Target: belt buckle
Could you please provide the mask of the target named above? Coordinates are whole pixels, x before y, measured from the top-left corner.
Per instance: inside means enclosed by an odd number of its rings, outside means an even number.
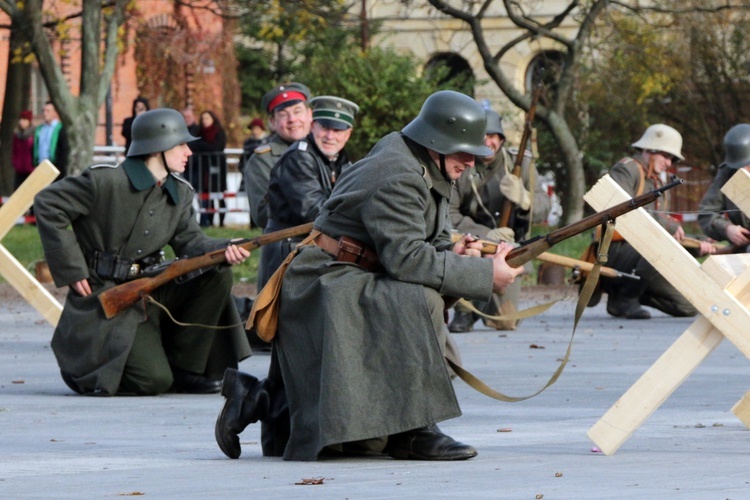
[[[128,278],[132,278],[140,274],[141,270],[141,266],[137,263],[132,263],[128,271]]]

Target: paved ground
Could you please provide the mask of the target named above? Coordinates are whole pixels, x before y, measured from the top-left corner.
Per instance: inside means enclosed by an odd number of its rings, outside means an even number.
[[[597,452],[585,433],[692,321],[656,315],[651,321],[622,321],[608,317],[602,305],[587,310],[577,332],[571,362],[557,384],[531,400],[514,404],[496,402],[476,393],[460,381],[454,385],[465,415],[440,425],[445,432],[478,448],[479,456],[471,461],[452,463],[407,462],[388,459],[355,459],[297,463],[261,457],[258,426],[252,426],[242,435],[243,455],[238,461],[225,458],[214,442],[213,425],[223,400],[220,396],[169,395],[147,398],[90,398],[73,395],[60,380],[49,344],[52,329],[27,305],[6,299],[0,306],[0,498],[98,498],[147,495],[152,498],[420,498],[427,497],[531,499],[630,498],[750,498],[748,445],[750,434],[729,410],[750,386],[750,363],[728,342],[724,342],[663,406],[611,457]],[[560,303],[538,318],[528,319],[516,332],[498,332],[482,329],[457,337],[467,367],[493,386],[514,396],[533,392],[545,382],[563,355],[572,325],[573,302]],[[258,374],[265,372],[269,357],[257,355],[241,363],[244,370]],[[300,485],[306,479],[318,479],[319,485]]]

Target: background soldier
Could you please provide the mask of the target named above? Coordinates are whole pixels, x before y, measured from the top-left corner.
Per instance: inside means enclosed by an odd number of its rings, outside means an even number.
[[[178,392],[205,393],[219,392],[221,375],[226,367],[236,367],[238,361],[250,355],[250,350],[231,297],[232,273],[229,267],[213,270],[182,284],[170,283],[155,290],[151,295],[181,321],[195,325],[185,327],[174,324],[162,309],[153,304],[136,304],[112,319],[106,319],[98,300],[100,293],[127,279],[133,265],[146,266],[156,263],[160,249],[169,244],[178,256],[190,256],[226,247],[225,256],[229,264],[241,263],[249,254],[246,250],[229,244],[228,240],[213,239],[205,236],[198,225],[193,207],[193,190],[182,176],[191,153],[186,143],[196,139],[189,133],[181,113],[171,109],[157,109],[139,114],[132,124],[132,142],[126,160],[119,165],[94,165],[76,176],[67,177],[40,192],[34,200],[38,229],[52,276],[57,286],[70,286],[63,311],[51,344],[66,384],[76,392],[89,395],[159,394],[171,389]],[[200,325],[238,325],[231,329],[217,331]]]
[[[450,217],[454,229],[462,233],[475,235],[490,240],[511,242],[524,238],[530,229],[531,213],[539,211],[543,220],[551,207],[549,198],[541,188],[536,190],[533,204],[530,193],[530,186],[536,183],[536,170],[530,152],[524,156],[522,179],[511,173],[517,154],[517,149],[512,153],[504,147],[505,136],[500,115],[492,110],[486,110],[487,128],[484,143],[492,152],[490,156],[476,158],[474,167],[466,170],[454,185],[450,206]],[[510,286],[502,295],[495,294],[488,303],[475,302],[474,307],[490,315],[509,314],[517,311],[520,289],[520,281]],[[472,330],[478,315],[459,303],[454,309],[454,316],[449,326],[450,332],[467,332]],[[484,320],[485,324],[498,330],[513,330],[517,327],[518,320]],[[509,221],[511,227],[498,227],[501,212],[507,199],[514,204],[513,214]]]
[[[630,319],[648,319],[652,315],[640,305],[653,307],[672,316],[692,316],[697,313],[696,309],[670,284],[628,243],[616,232],[609,250],[608,265],[620,271],[637,274],[641,280],[619,280],[602,277],[601,284],[602,290],[608,293],[607,312],[612,316]],[[634,197],[662,186],[666,178],[666,172],[676,162],[684,159],[681,153],[682,137],[678,131],[663,123],[649,126],[642,137],[632,145],[639,152],[631,157],[625,157],[612,167],[609,174],[630,196]],[[669,190],[653,203],[645,207],[662,226],[680,242],[686,234],[679,221],[668,215],[670,196]],[[712,251],[711,245],[703,241],[700,251],[701,255]]]
[[[268,112],[270,124],[274,132],[267,142],[257,148],[247,162],[243,171],[243,179],[249,202],[251,219],[255,226],[265,229],[268,219],[267,189],[272,167],[292,143],[306,137],[310,131],[312,113],[306,102],[310,99],[310,90],[301,83],[292,82],[279,85],[264,95],[262,99],[262,107]]]
[[[720,190],[739,169],[750,170],[750,124],[738,124],[731,128],[726,134],[724,138],[725,160],[720,166],[712,183],[700,203],[698,220],[704,233],[711,238],[718,240],[727,240],[734,245],[747,251],[747,247],[750,243],[750,219],[730,200]]]
[[[320,209],[332,192],[334,183],[344,169],[351,164],[344,148],[351,135],[355,116],[359,109],[358,105],[348,100],[332,96],[318,96],[310,101],[313,119],[310,133],[306,138],[291,145],[271,170],[268,194],[269,219],[264,232],[271,232],[314,221]],[[262,246],[258,278],[258,289],[262,288],[284,259],[303,238],[299,237]]]
[[[225,374],[222,392],[227,399],[214,428],[218,444],[229,458],[240,457],[239,435],[249,423],[263,421],[263,454],[282,455],[288,460],[315,460],[322,451],[383,451],[396,459],[463,460],[476,456],[477,450],[442,433],[435,422],[461,415],[443,355],[448,332],[443,317],[445,303],[442,294],[488,300],[493,291],[502,292],[522,270],[509,267],[505,259],[512,246],[501,242],[497,254],[481,258],[478,243],[467,237],[453,245],[447,219],[451,182],[474,163],[474,155],[487,156],[491,151],[483,144],[486,122],[483,108],[468,96],[451,91],[440,91],[427,98],[418,116],[401,131],[384,136],[366,157],[344,171],[314,223],[319,233],[313,245],[303,247],[285,273],[279,304],[279,330],[274,342],[283,379],[271,375],[263,381],[229,368]],[[269,441],[269,426],[284,427],[292,431],[285,437],[278,433]],[[277,392],[281,383],[288,398],[288,410]]]

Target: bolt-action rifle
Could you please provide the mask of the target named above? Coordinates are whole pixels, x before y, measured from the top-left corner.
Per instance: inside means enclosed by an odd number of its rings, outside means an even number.
[[[664,192],[684,182],[682,179],[674,177],[670,183],[602,211],[596,213],[578,221],[553,231],[545,235],[536,236],[510,251],[506,258],[506,262],[512,267],[519,267],[542,254],[556,244],[580,233],[611,221],[631,211],[654,202]],[[486,245],[481,251],[486,252],[494,251],[497,246]]]
[[[575,269],[585,272],[590,272],[593,268],[594,264],[590,262],[548,252],[545,251],[534,258],[543,262],[562,266]],[[640,276],[633,274],[625,273],[609,267],[601,266],[599,275],[612,278],[626,278],[639,280]],[[494,254],[497,248],[497,243],[489,240],[480,239],[478,240],[482,245],[481,254]],[[455,242],[459,241],[464,235],[457,232],[451,235],[452,241]]]
[[[112,318],[137,302],[159,287],[171,281],[201,269],[213,267],[226,261],[225,249],[219,249],[194,257],[175,260],[159,264],[145,270],[137,279],[117,285],[101,293],[98,297],[107,319]],[[305,224],[251,238],[231,242],[231,244],[250,250],[256,249],[262,246],[289,238],[309,234],[313,227],[313,223]]]
[[[539,82],[533,92],[529,109],[526,115],[523,132],[520,141],[517,155],[511,173],[521,179],[522,169],[528,141],[532,133],[533,122],[538,101],[541,95],[544,86]],[[511,201],[506,199],[503,204],[502,210],[497,222],[497,227],[510,227],[510,221],[513,205]]]

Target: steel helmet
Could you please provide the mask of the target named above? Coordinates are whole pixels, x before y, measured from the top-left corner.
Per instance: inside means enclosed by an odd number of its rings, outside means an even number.
[[[655,124],[648,127],[641,138],[637,142],[632,144],[632,147],[638,148],[642,150],[648,150],[668,153],[680,160],[685,160],[681,153],[682,142],[682,136],[676,129],[664,124]]]
[[[725,135],[724,140],[725,157],[724,162],[730,169],[738,169],[750,165],[750,124],[743,124],[734,125]]]
[[[502,117],[498,113],[491,109],[487,109],[486,112],[487,125],[486,126],[486,134],[499,134],[504,140],[506,137],[503,130],[502,123]]]
[[[491,149],[484,145],[484,141],[487,122],[484,108],[471,97],[454,91],[444,90],[430,95],[425,101],[418,116],[402,129],[403,134],[417,143],[425,147],[444,155],[460,152],[472,154],[482,157],[489,156],[493,154]]]
[[[175,146],[198,139],[189,133],[185,120],[181,113],[176,110],[168,108],[159,108],[142,113],[135,118],[132,125],[132,142],[127,153],[128,157],[138,156],[167,151]]]

